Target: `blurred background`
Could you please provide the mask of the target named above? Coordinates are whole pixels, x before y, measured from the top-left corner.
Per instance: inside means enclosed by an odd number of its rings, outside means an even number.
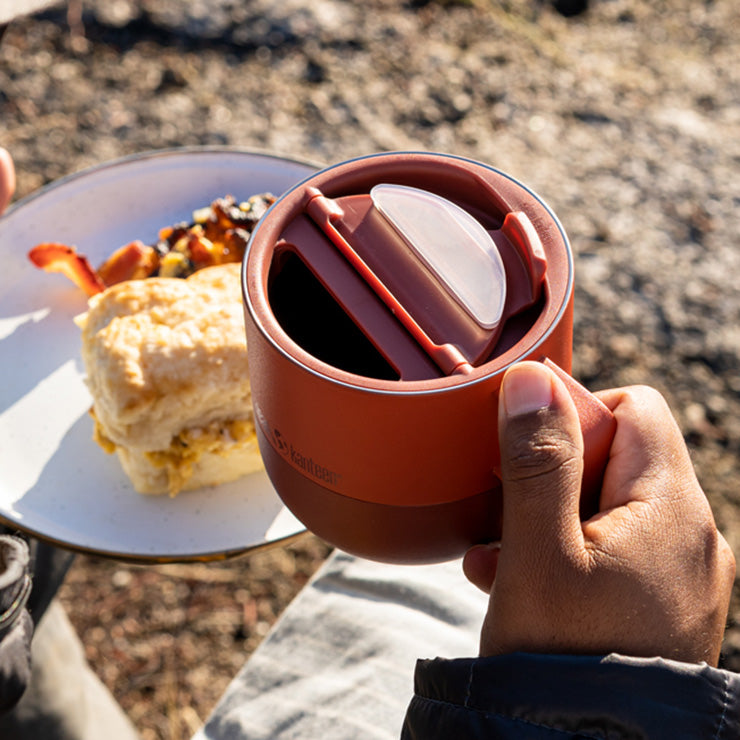
[[[58,178],[116,157],[153,149],[197,145],[235,145],[327,164],[358,155],[393,149],[437,150],[482,160],[525,182],[553,207],[570,237],[576,257],[574,374],[592,390],[635,383],[653,384],[665,394],[681,426],[719,524],[736,554],[740,555],[740,254],[740,6],[733,0],[563,0],[553,3],[542,0],[281,0],[71,0],[11,22],[0,41],[0,144],[12,152],[18,168],[18,198]],[[61,594],[96,672],[115,694],[146,740],[181,740],[196,731],[233,675],[330,550],[310,534],[293,543],[223,563],[140,567],[80,555]],[[723,658],[725,665],[740,671],[740,594],[735,595]]]

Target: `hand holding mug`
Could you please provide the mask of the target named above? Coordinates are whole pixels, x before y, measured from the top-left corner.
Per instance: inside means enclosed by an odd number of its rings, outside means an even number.
[[[599,513],[583,523],[578,514],[584,448],[573,402],[561,381],[541,363],[522,363],[509,369],[503,381],[499,407],[503,490],[503,531],[500,546],[475,546],[465,555],[464,570],[471,581],[492,594],[480,641],[482,656],[522,651],[546,653],[601,654],[612,652],[641,657],[659,656],[684,661],[717,664],[735,575],[735,560],[727,543],[717,530],[709,504],[697,480],[682,435],[663,398],[654,390],[640,386],[597,393],[617,417],[617,429],[604,476]]]

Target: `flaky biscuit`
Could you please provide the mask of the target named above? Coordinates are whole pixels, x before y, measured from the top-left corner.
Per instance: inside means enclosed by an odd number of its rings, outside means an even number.
[[[138,491],[149,493],[169,492],[232,480],[261,466],[254,431],[238,262],[203,269],[186,278],[152,278],[122,282],[91,298],[88,311],[76,321],[82,330],[82,355],[93,400],[93,414],[96,420],[96,438],[108,451],[115,450]]]

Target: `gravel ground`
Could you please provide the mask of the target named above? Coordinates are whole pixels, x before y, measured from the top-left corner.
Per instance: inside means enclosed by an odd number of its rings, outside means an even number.
[[[327,162],[387,149],[434,149],[484,160],[524,181],[549,202],[569,233],[576,256],[575,374],[592,389],[646,382],[663,390],[679,420],[718,521],[735,552],[740,554],[740,320],[740,252],[736,245],[740,219],[740,8],[734,0],[595,0],[584,13],[566,17],[546,2],[391,0],[244,0],[120,0],[98,4],[80,1],[11,24],[0,45],[0,142],[12,151],[19,167],[19,196],[80,168],[133,152],[180,145],[231,144]],[[80,556],[61,594],[93,665],[135,721],[145,740],[186,738],[204,718],[224,686],[329,550],[311,535],[292,545],[217,565],[176,565],[141,568]],[[724,653],[725,664],[740,671],[740,596],[735,595]]]

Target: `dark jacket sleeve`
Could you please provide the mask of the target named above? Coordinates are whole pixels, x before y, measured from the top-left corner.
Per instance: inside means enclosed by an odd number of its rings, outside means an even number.
[[[421,660],[416,665],[415,694],[408,708],[402,735],[402,740],[416,740],[438,738],[494,739],[563,740],[567,738],[617,739],[704,738],[727,740],[740,738],[740,675],[703,665],[693,665],[660,659],[638,659],[613,654],[605,657],[513,654],[488,658]]]
[[[0,714],[8,711],[15,705],[22,695],[30,679],[30,646],[33,630],[32,619],[26,607],[31,590],[31,579],[29,573],[29,552],[26,543],[19,538],[0,534]]]

